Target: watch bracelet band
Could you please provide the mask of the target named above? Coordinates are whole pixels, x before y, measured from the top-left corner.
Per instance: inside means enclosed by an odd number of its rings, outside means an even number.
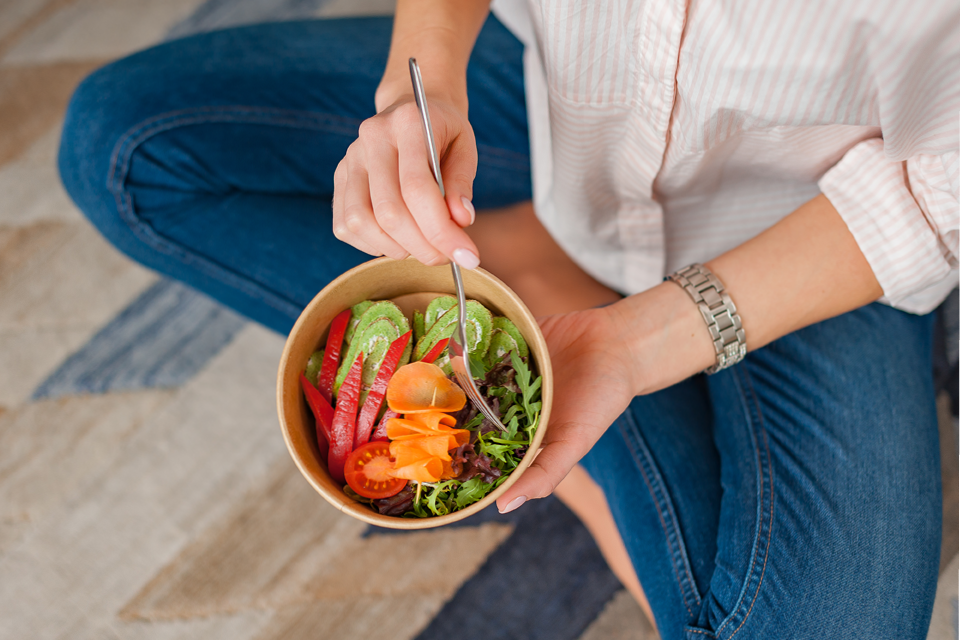
[[[713,374],[742,360],[746,353],[746,343],[741,321],[735,305],[719,280],[712,272],[701,264],[695,263],[677,271],[666,278],[675,282],[687,292],[698,306],[712,338],[717,356],[717,363],[703,371],[707,374]]]

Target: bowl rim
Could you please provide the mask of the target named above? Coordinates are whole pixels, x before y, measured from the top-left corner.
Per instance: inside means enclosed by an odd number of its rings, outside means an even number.
[[[470,271],[465,280],[468,296],[470,287],[467,282],[475,277],[485,280],[507,298],[524,317],[524,324],[533,329],[534,335],[527,335],[528,331],[522,331],[533,355],[536,350],[536,365],[542,380],[541,399],[543,405],[537,430],[527,452],[506,480],[481,500],[460,510],[444,515],[425,518],[406,518],[399,516],[388,516],[377,513],[366,504],[357,502],[350,498],[340,489],[332,490],[317,478],[308,464],[320,462],[323,470],[327,465],[313,454],[314,461],[304,460],[293,441],[292,430],[284,400],[289,385],[295,379],[300,402],[305,403],[299,388],[299,373],[302,367],[296,367],[296,375],[290,375],[291,355],[305,327],[318,307],[322,305],[327,297],[361,273],[411,261],[425,269],[450,268],[446,265],[431,267],[421,264],[411,257],[401,261],[381,257],[364,262],[336,278],[314,296],[301,313],[286,339],[278,366],[277,385],[277,407],[280,426],[287,449],[300,472],[321,496],[340,511],[375,526],[397,529],[423,529],[437,527],[464,519],[488,507],[514,483],[536,458],[547,430],[552,404],[552,369],[548,349],[536,319],[516,293],[494,275],[480,268]],[[419,293],[448,294],[440,290]],[[326,325],[321,333],[320,341],[327,330]],[[396,298],[407,294],[399,293],[391,297]],[[453,287],[452,275],[449,286]]]

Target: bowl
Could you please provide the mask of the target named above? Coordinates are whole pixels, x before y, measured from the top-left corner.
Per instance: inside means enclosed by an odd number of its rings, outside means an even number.
[[[330,323],[338,313],[364,300],[393,300],[409,316],[415,308],[424,310],[429,301],[439,295],[457,295],[450,266],[426,266],[412,258],[399,261],[388,258],[378,258],[362,264],[340,276],[317,294],[300,315],[286,341],[279,365],[277,388],[277,399],[279,419],[286,445],[295,463],[305,478],[324,499],[344,513],[376,526],[398,529],[420,529],[436,527],[461,520],[486,508],[508,489],[531,463],[540,447],[548,425],[552,401],[553,379],[547,346],[534,317],[515,293],[500,280],[482,269],[462,270],[466,296],[482,303],[494,313],[508,317],[517,327],[527,343],[537,371],[542,377],[542,407],[539,426],[523,459],[505,482],[481,500],[463,509],[445,515],[426,518],[409,518],[381,515],[367,505],[349,498],[328,473],[325,461],[321,460],[316,439],[314,419],[301,392],[299,378],[310,355],[325,344]]]

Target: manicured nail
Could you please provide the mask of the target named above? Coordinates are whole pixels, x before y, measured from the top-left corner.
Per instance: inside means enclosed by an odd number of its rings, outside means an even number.
[[[466,249],[461,248],[454,251],[452,257],[457,264],[463,268],[473,270],[479,266],[479,258],[472,252]]]
[[[500,514],[505,514],[511,512],[519,507],[527,500],[526,496],[519,496],[510,502],[504,509],[500,510]]]
[[[461,196],[461,201],[466,210],[470,213],[471,217],[470,224],[471,225],[475,222],[476,214],[475,209],[470,200],[468,200],[465,196]]]

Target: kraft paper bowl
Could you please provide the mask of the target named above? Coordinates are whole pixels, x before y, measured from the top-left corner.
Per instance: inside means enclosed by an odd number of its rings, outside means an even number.
[[[462,270],[466,296],[485,304],[494,314],[506,316],[515,324],[528,344],[536,370],[542,377],[542,408],[539,427],[525,456],[506,481],[480,501],[464,509],[442,516],[426,518],[408,518],[381,515],[365,504],[359,503],[345,495],[341,486],[329,477],[325,460],[321,460],[316,439],[314,418],[301,392],[299,378],[310,355],[325,344],[329,325],[338,313],[364,300],[393,300],[409,317],[415,308],[423,311],[431,298],[444,294],[456,295],[450,266],[428,267],[411,258],[401,261],[379,258],[362,264],[334,280],[311,301],[300,316],[287,339],[280,361],[277,385],[277,397],[279,420],[287,447],[301,473],[320,495],[341,511],[358,519],[377,526],[399,529],[419,529],[437,527],[463,519],[482,510],[496,501],[531,463],[541,445],[550,417],[553,389],[553,378],[546,343],[533,316],[516,294],[497,278],[482,269]]]

